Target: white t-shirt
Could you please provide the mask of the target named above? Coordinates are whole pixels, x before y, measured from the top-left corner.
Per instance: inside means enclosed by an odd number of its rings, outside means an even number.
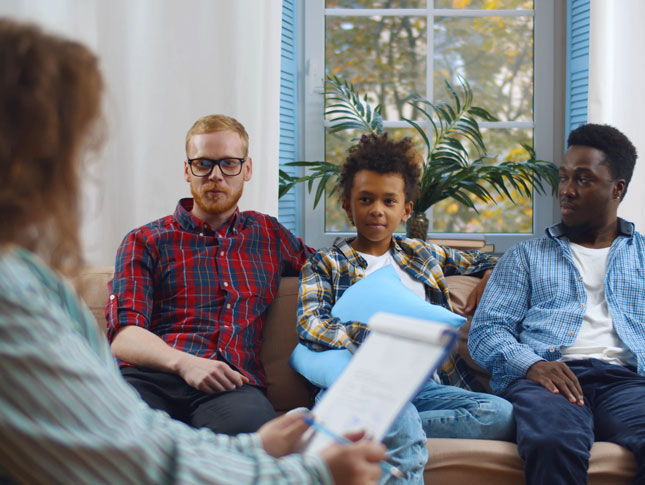
[[[373,272],[390,264],[394,266],[403,284],[420,297],[425,300],[426,298],[424,286],[420,281],[412,277],[399,266],[394,259],[391,251],[387,251],[387,252],[379,256],[358,252],[365,260],[368,265],[365,272],[365,276]]]
[[[609,247],[597,249],[584,247],[574,243],[569,243],[575,264],[581,276],[587,297],[586,310],[581,327],[576,339],[571,346],[561,348],[562,360],[576,360],[594,358],[608,363],[620,365],[636,365],[636,357],[623,343],[615,331],[604,293],[604,285]]]

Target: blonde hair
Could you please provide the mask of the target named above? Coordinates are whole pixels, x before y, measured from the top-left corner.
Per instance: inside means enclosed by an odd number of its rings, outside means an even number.
[[[83,45],[54,35],[45,34],[37,26],[0,19],[0,172],[2,176],[0,195],[1,244],[16,244],[39,253],[52,267],[71,274],[82,262],[78,232],[80,219],[79,197],[81,164],[78,156],[88,143],[97,140],[87,135],[97,134],[96,123],[100,118],[100,103],[103,84],[96,56]]]
[[[240,122],[233,118],[225,115],[217,114],[213,114],[202,117],[195,122],[186,135],[185,146],[187,157],[188,155],[190,141],[193,135],[210,133],[229,130],[238,134],[242,142],[243,155],[245,159],[248,154],[249,137],[244,127]]]

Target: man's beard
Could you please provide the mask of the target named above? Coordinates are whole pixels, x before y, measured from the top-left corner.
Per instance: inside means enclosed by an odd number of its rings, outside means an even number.
[[[208,191],[216,188],[216,184],[210,184],[202,187],[201,190],[196,189],[191,183],[190,185],[191,193],[193,196],[195,204],[204,212],[212,215],[225,213],[234,208],[237,204],[243,193],[243,185],[240,185],[239,189],[235,192],[230,192],[223,188],[217,188],[226,194],[226,197],[213,200],[202,195]]]

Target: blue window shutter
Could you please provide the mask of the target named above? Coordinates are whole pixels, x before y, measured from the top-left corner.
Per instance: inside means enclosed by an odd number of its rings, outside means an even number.
[[[589,52],[590,26],[590,0],[567,0],[567,15],[566,80],[565,137],[565,142],[570,131],[587,122],[588,102]]]
[[[280,84],[280,124],[279,161],[280,169],[292,175],[297,175],[298,171],[297,167],[286,167],[284,163],[298,160],[298,98],[297,15],[297,0],[283,0],[282,11],[281,69]],[[278,216],[281,223],[300,237],[298,223],[299,207],[296,188],[293,188],[279,200]]]

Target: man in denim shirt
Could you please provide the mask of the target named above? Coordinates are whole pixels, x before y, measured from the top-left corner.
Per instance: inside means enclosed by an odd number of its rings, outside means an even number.
[[[636,483],[645,483],[645,302],[645,240],[632,224],[617,217],[617,210],[631,180],[637,151],[624,134],[610,126],[589,124],[572,131],[560,169],[559,197],[562,222],[547,229],[546,237],[523,242],[509,250],[500,261],[492,275],[474,318],[469,337],[469,348],[474,360],[492,373],[491,389],[512,402],[516,420],[518,450],[525,463],[526,484],[586,484],[589,452],[595,440],[618,443],[634,453],[637,465]]]

